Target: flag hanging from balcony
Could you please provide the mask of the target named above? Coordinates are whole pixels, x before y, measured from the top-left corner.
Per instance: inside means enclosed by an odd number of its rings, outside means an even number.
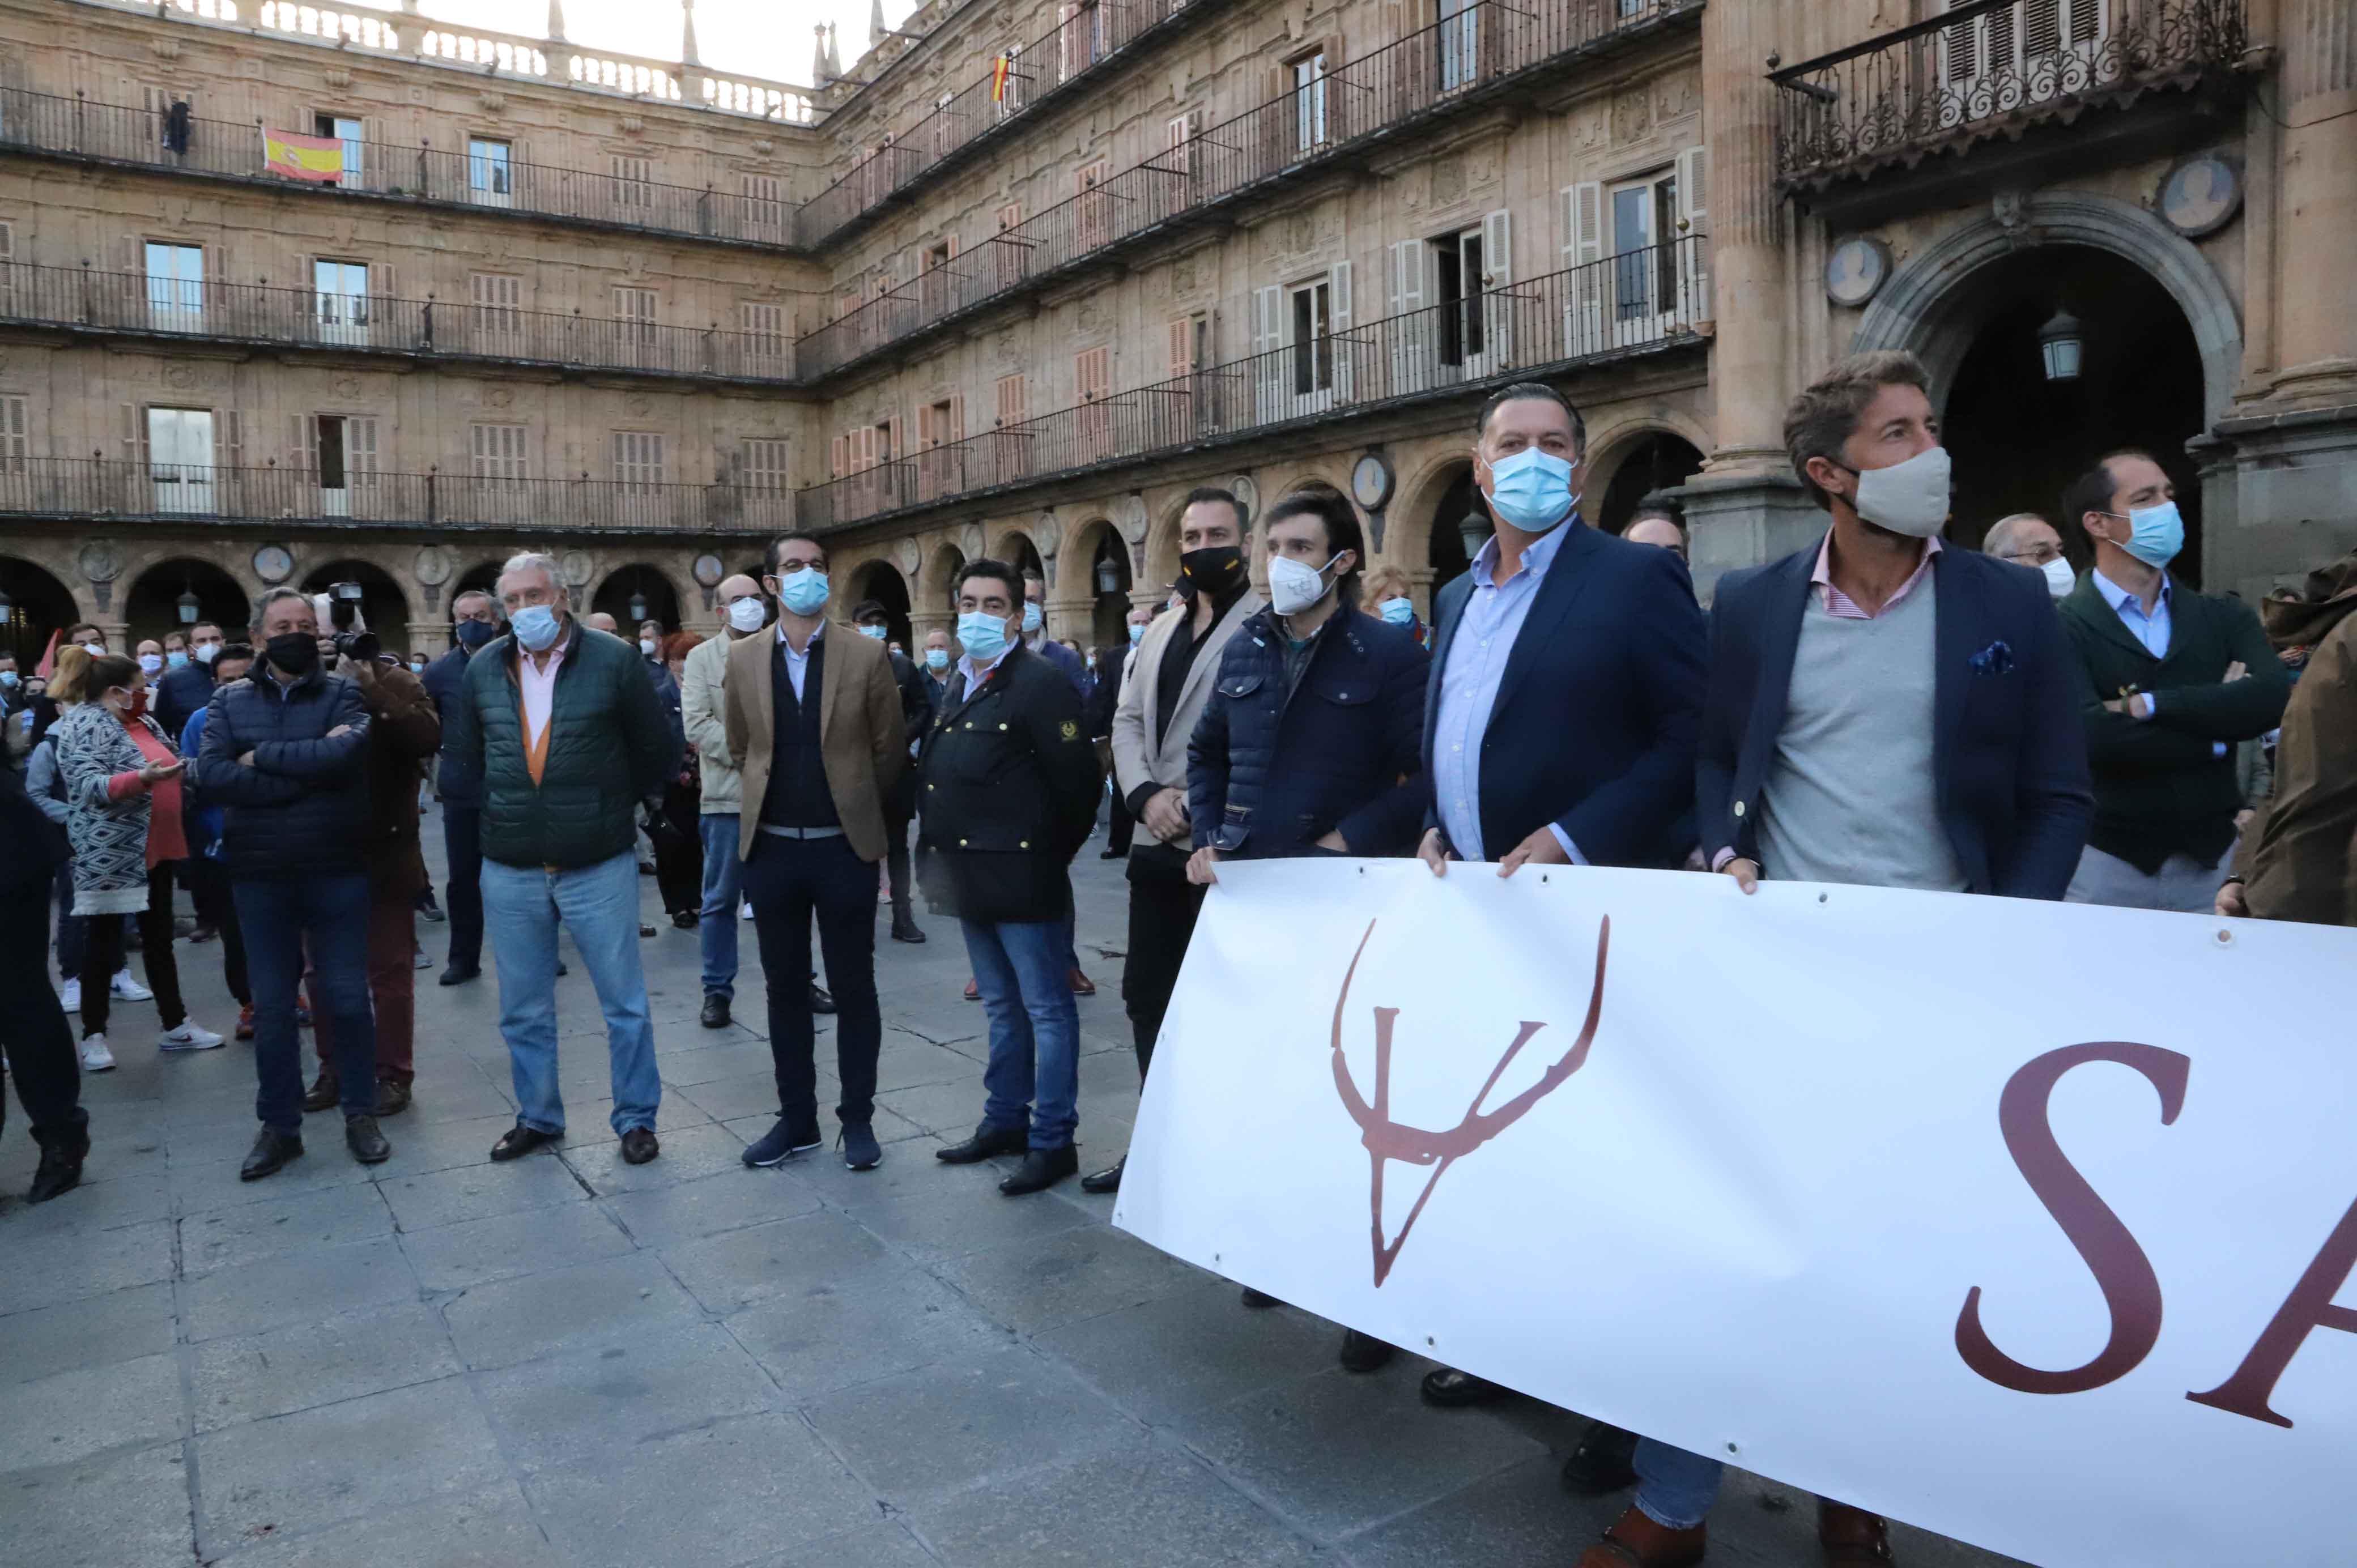
[[[992,96],[994,103],[1004,103],[1012,64],[1008,56],[1002,54],[995,58],[993,66]]]
[[[338,138],[299,134],[278,129],[264,129],[264,137],[266,170],[296,179],[321,183],[339,183],[344,172],[345,144]]]

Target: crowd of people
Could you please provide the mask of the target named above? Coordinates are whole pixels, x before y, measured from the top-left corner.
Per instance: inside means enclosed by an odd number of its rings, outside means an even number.
[[[73,1187],[89,1144],[77,1076],[110,1066],[110,1005],[154,1001],[161,1050],[213,1049],[222,1037],[187,1015],[173,954],[176,876],[221,950],[256,1059],[258,1130],[241,1175],[264,1178],[304,1153],[303,1116],[339,1110],[352,1158],[385,1159],[384,1121],[410,1103],[416,911],[431,899],[419,844],[419,783],[432,767],[448,857],[447,986],[478,981],[489,937],[518,1113],[489,1155],[504,1163],[565,1138],[555,996],[568,932],[602,1011],[620,1157],[655,1160],[662,1090],[640,955],[640,834],[673,923],[699,933],[703,1026],[730,1023],[742,913],[759,945],[779,1106],[743,1163],[769,1167],[823,1148],[816,1017],[834,1015],[834,1145],[855,1172],[885,1158],[873,1122],[881,1024],[876,937],[925,942],[915,904],[958,923],[990,1040],[978,1122],[940,1161],[1011,1160],[999,1189],[1024,1196],[1078,1175],[1078,963],[1070,866],[1109,808],[1105,856],[1125,861],[1128,908],[1122,997],[1145,1079],[1206,892],[1235,859],[1415,855],[1437,876],[1584,864],[1826,882],[2357,925],[2357,553],[2254,608],[2172,575],[2185,535],[2165,467],[2143,452],[2092,454],[2054,515],[1998,519],[1977,551],[1949,542],[1951,476],[1922,367],[1904,353],[1845,360],[1793,401],[1784,432],[1795,478],[1829,523],[1806,550],[1719,579],[1707,611],[1696,600],[1679,507],[1651,498],[1616,537],[1582,521],[1583,420],[1545,385],[1508,386],[1479,412],[1473,470],[1496,532],[1422,616],[1405,574],[1370,567],[1360,514],[1335,490],[1297,490],[1255,520],[1232,492],[1205,487],[1185,499],[1177,582],[1093,652],[1046,638],[1039,574],[978,558],[955,575],[954,623],[902,650],[879,603],[832,623],[829,542],[791,532],[770,543],[763,573],[718,583],[715,636],[580,614],[556,561],[527,553],[452,606],[454,647],[433,662],[382,656],[350,607],[281,587],[262,595],[242,642],[204,623],[123,659],[81,625],[39,680],[0,656],[0,704],[14,768],[0,806],[0,955],[9,990],[0,1037],[41,1150],[36,1201]],[[1565,1465],[1576,1490],[1637,1494],[1579,1568],[1672,1568],[1701,1560],[1720,1464],[1598,1423]],[[1884,1520],[1827,1499],[1819,1535],[1830,1564],[1889,1562]],[[1505,1397],[1499,1385],[1445,1368],[1423,1380],[1425,1399],[1458,1406]],[[1394,1348],[1351,1331],[1341,1364],[1372,1372]],[[307,1092],[298,1037],[315,1026],[319,1069]],[[1081,1178],[1090,1192],[1118,1190],[1120,1161]],[[50,889],[62,917],[48,984]]]

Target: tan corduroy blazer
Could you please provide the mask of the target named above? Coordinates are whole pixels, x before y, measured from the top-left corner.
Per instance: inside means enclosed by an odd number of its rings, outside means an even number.
[[[1225,646],[1245,621],[1267,602],[1248,587],[1215,625],[1180,688],[1177,708],[1157,746],[1155,739],[1159,724],[1158,672],[1164,654],[1174,637],[1190,636],[1191,607],[1164,611],[1151,623],[1131,658],[1114,719],[1111,743],[1117,786],[1125,798],[1147,782],[1186,790],[1190,737],[1208,703]]]
[[[822,768],[846,839],[863,861],[877,862],[888,853],[885,799],[909,764],[899,698],[884,643],[832,625],[822,633],[821,727]],[[768,784],[773,744],[773,673],[777,627],[730,645],[723,693],[727,748],[737,758],[741,779],[740,857],[750,858]]]

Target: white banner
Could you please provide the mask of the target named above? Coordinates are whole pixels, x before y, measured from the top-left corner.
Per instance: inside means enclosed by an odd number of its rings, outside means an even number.
[[[2357,1256],[2357,931],[1966,897],[1775,883],[1746,899],[1727,878],[1605,869],[1458,867],[1438,881],[1416,863],[1317,860],[1223,865],[1192,943],[1141,1107],[1114,1222],[1160,1248],[1314,1312],[1546,1400],[1806,1488],[2051,1568],[2349,1564],[2351,1477],[2357,1474],[2357,1310],[2331,1304]]]

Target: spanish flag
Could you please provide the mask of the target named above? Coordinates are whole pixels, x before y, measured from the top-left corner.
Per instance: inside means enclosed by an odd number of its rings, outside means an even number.
[[[277,129],[265,129],[264,136],[266,170],[295,179],[320,183],[339,183],[344,172],[344,144],[338,138],[298,134]]]
[[[992,96],[994,103],[1003,103],[1009,78],[1011,64],[1008,55],[1001,54],[994,59],[992,84]]]

